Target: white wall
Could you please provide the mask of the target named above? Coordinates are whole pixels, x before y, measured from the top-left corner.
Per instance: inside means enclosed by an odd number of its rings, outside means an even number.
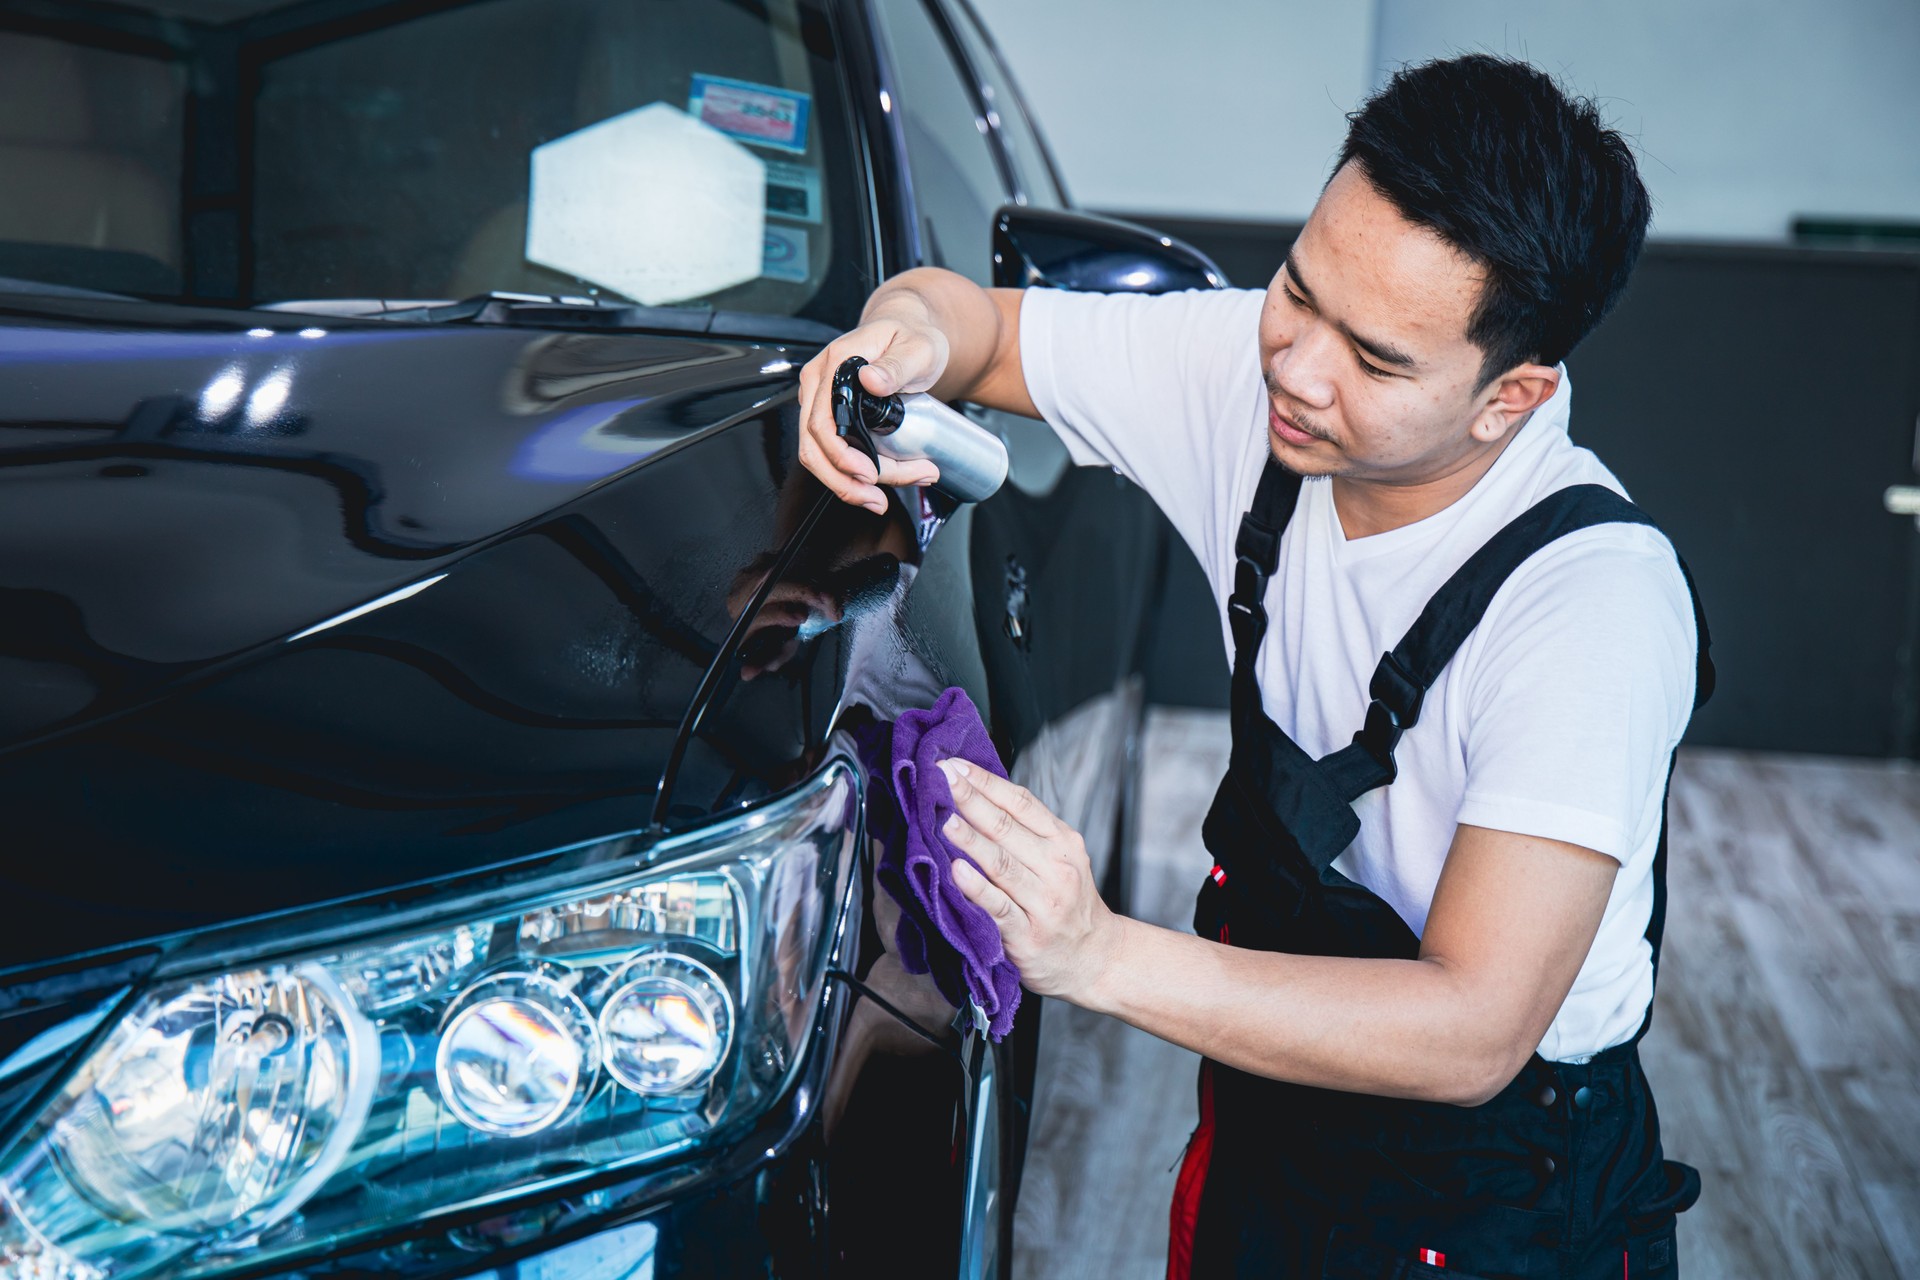
[[[1672,237],[1778,238],[1796,214],[1920,218],[1920,0],[1611,0],[1603,4],[1562,0],[1379,0],[1377,53],[1382,67],[1476,49],[1525,57],[1600,101],[1611,121],[1638,142],[1642,177],[1655,201],[1654,234]]]
[[[1297,220],[1309,211],[1344,129],[1343,115],[1400,63],[1479,49],[1525,57],[1602,102],[1607,118],[1638,142],[1643,178],[1655,199],[1654,234],[1671,238],[1779,239],[1795,214],[1920,219],[1920,0],[1323,0],[976,0],[1031,100],[1078,202],[1095,208]]]
[[[1371,0],[974,0],[1021,85],[1061,166],[1074,202],[1085,207],[1273,219],[1302,218],[1312,207],[1345,131],[1344,115],[1367,91],[1374,38]]]

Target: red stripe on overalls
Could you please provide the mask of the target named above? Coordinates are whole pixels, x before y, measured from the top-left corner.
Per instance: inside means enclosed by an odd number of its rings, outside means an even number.
[[[1167,1280],[1190,1280],[1196,1225],[1210,1160],[1214,1137],[1213,1083],[1211,1063],[1202,1066],[1200,1101],[1200,1121],[1187,1147],[1177,1179],[1171,1204]]]

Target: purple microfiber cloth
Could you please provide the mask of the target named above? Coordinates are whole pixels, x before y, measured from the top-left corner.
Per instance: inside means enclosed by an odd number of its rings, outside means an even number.
[[[973,861],[952,844],[941,831],[954,806],[947,780],[937,761],[957,757],[1005,779],[1007,775],[976,708],[962,688],[948,688],[927,711],[904,711],[891,728],[891,797],[898,803],[897,819],[870,811],[869,821],[884,849],[875,876],[902,907],[895,948],[908,973],[930,973],[944,997],[960,1008],[976,1003],[986,1016],[990,1037],[998,1041],[1010,1031],[1021,997],[1020,972],[1006,956],[997,927],[988,913],[965,898],[953,881],[950,866],[955,857]]]
[[[901,909],[896,925],[893,949],[908,974],[933,975],[936,987],[951,1004],[961,1008],[969,999],[960,958],[950,945],[940,943],[930,951],[926,940],[932,924],[905,880],[907,826],[894,791],[891,760],[894,725],[887,721],[870,721],[855,725],[852,738],[871,781],[866,808],[866,832],[882,848],[874,876]]]

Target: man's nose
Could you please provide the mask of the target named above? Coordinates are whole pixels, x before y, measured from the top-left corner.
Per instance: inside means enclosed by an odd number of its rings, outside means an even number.
[[[1335,372],[1342,353],[1340,337],[1321,323],[1311,322],[1298,327],[1291,342],[1277,349],[1269,363],[1270,378],[1284,396],[1309,408],[1323,410],[1331,406],[1334,398]]]

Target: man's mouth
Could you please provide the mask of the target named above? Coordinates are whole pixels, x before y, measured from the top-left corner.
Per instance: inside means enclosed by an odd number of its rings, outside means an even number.
[[[1298,447],[1307,446],[1321,441],[1322,437],[1317,436],[1303,430],[1282,415],[1269,403],[1269,421],[1270,431],[1283,442]]]

